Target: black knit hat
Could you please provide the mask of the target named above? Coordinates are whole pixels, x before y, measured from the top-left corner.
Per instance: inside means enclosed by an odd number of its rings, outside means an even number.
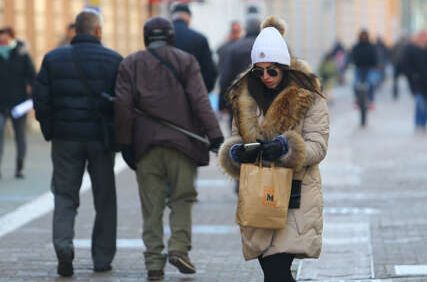
[[[188,5],[186,4],[177,4],[172,7],[171,15],[172,14],[174,14],[176,12],[185,12],[189,14],[190,15],[191,15],[191,11]]]
[[[158,41],[165,41],[172,46],[174,43],[174,30],[172,25],[170,21],[165,18],[161,17],[153,17],[148,19],[144,25],[144,43],[147,47],[151,42]]]

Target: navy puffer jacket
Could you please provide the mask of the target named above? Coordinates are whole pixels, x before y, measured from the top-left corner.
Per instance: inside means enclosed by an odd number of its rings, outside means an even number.
[[[41,69],[36,78],[34,97],[36,117],[40,123],[43,134],[46,140],[55,139],[74,141],[84,141],[103,140],[104,134],[100,114],[107,123],[109,128],[113,129],[113,104],[106,99],[102,98],[99,94],[104,92],[114,96],[115,80],[118,68],[122,58],[119,54],[101,45],[100,41],[91,35],[79,34],[73,38],[71,45],[58,48],[50,52],[44,57]],[[92,89],[97,95],[93,93],[89,97],[85,87],[80,78],[79,73],[74,64],[72,53],[73,47],[77,51],[79,63]]]

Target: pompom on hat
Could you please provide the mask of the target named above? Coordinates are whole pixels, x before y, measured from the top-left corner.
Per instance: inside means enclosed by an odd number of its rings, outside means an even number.
[[[262,30],[257,37],[252,47],[251,56],[252,64],[263,62],[269,62],[278,63],[283,65],[290,66],[291,59],[289,51],[286,43],[283,37],[285,36],[286,30],[286,25],[284,21],[274,16],[270,16],[264,20],[261,26]]]

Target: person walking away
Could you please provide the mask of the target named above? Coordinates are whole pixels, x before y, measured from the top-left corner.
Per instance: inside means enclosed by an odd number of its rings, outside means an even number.
[[[287,45],[283,37],[286,31],[284,21],[275,17],[269,17],[262,23],[262,29],[254,43],[251,54],[252,68],[241,75],[238,81],[233,84],[228,92],[234,115],[233,135],[224,142],[219,151],[219,161],[223,170],[235,179],[240,178],[240,167],[242,163],[256,163],[260,154],[265,165],[281,166],[293,169],[293,178],[290,205],[284,229],[269,229],[240,227],[242,239],[243,255],[246,260],[258,259],[264,274],[264,281],[269,282],[295,281],[291,274],[290,268],[294,258],[318,258],[321,252],[322,238],[322,209],[323,205],[319,164],[326,156],[329,133],[329,118],[326,100],[320,92],[320,84],[306,63],[290,56]],[[245,149],[244,143],[262,142],[257,149]]]
[[[66,29],[65,32],[63,39],[59,42],[58,47],[59,47],[70,44],[70,43],[72,39],[76,34],[75,27],[75,23],[72,23],[68,24]]]
[[[99,272],[109,271],[116,251],[117,208],[114,171],[113,132],[113,108],[114,84],[119,64],[123,58],[117,53],[101,45],[102,35],[102,16],[93,10],[84,10],[76,16],[76,35],[72,40],[70,45],[58,48],[46,54],[36,80],[34,97],[36,114],[44,137],[47,141],[52,141],[51,152],[53,171],[51,188],[54,196],[53,235],[53,243],[58,261],[57,271],[60,276],[73,276],[74,247],[73,243],[75,218],[79,204],[79,192],[86,165],[91,180],[95,211],[95,218],[93,230],[91,251],[94,271]]]
[[[210,104],[197,61],[193,56],[174,47],[174,32],[171,22],[161,17],[155,17],[147,20],[144,26],[144,42],[147,49],[136,52],[125,58],[120,66],[116,83],[115,122],[117,143],[121,144],[123,157],[130,167],[136,170],[143,218],[143,240],[146,247],[144,252],[145,264],[148,274],[148,281],[163,280],[166,259],[181,272],[189,274],[195,273],[196,269],[190,259],[188,254],[192,247],[191,240],[191,210],[197,196],[194,184],[197,167],[209,164],[209,149],[216,151],[224,140],[220,128]],[[163,240],[163,213],[166,206],[170,209],[170,224],[171,234],[167,247],[167,255],[163,253],[165,246]],[[210,148],[205,144],[188,136],[176,127],[189,131],[200,136],[207,136],[210,141]]]
[[[189,26],[191,22],[192,14],[187,4],[177,4],[173,6],[171,14],[172,16],[175,35],[175,47],[194,55],[200,66],[203,80],[209,94],[214,88],[217,77],[217,70],[212,58],[210,47],[207,38],[202,34],[190,28]]]
[[[330,52],[334,58],[336,66],[336,68],[338,71],[338,81],[339,85],[345,85],[346,81],[345,80],[345,73],[347,66],[347,52],[342,43],[341,44],[341,40],[337,39],[334,44],[331,51]]]
[[[258,18],[252,16],[247,18],[245,25],[245,36],[234,43],[229,48],[228,53],[223,63],[222,73],[220,75],[219,108],[222,114],[228,115],[229,119],[228,123],[230,134],[232,129],[232,112],[231,107],[226,98],[226,94],[227,90],[238,75],[250,67],[251,65],[250,55],[253,44],[260,31],[260,22]],[[234,191],[237,195],[239,189],[239,185],[238,181],[235,181],[234,185]]]
[[[389,62],[390,53],[389,49],[385,44],[383,40],[380,36],[378,36],[374,45],[377,53],[377,67],[375,71],[376,79],[377,80],[376,85],[377,88],[380,88],[386,78],[386,68]]]
[[[332,89],[334,85],[335,80],[339,81],[339,73],[335,62],[335,58],[333,54],[332,53],[328,53],[324,55],[320,64],[318,72],[321,82],[323,86],[323,92],[325,93],[329,103],[331,104],[333,100]]]
[[[399,78],[403,73],[402,64],[404,64],[402,57],[404,52],[403,51],[406,47],[409,42],[408,38],[406,36],[402,35],[392,48],[390,54],[391,62],[393,69],[393,100],[397,100],[399,96],[399,87],[398,82]]]
[[[372,109],[374,108],[374,103],[375,77],[375,69],[378,63],[378,58],[376,50],[374,46],[369,39],[369,34],[367,30],[362,30],[359,34],[358,38],[358,42],[353,46],[350,57],[350,62],[355,65],[354,86],[354,92],[357,96],[356,87],[357,83],[362,82],[368,83],[369,87],[368,94],[369,104],[369,108]]]
[[[220,86],[219,109],[223,112],[228,113],[230,117],[230,130],[231,128],[231,108],[227,101],[225,94],[228,88],[241,72],[250,67],[251,63],[250,58],[250,54],[253,43],[260,30],[260,21],[255,18],[248,18],[245,25],[245,36],[234,43],[229,47],[228,53],[224,60],[221,74],[220,75]]]
[[[219,46],[217,50],[218,60],[218,68],[219,76],[220,74],[221,76],[223,63],[228,53],[228,48],[235,42],[241,38],[242,31],[242,27],[238,21],[232,21],[231,26],[230,24],[230,29],[229,33],[225,42]]]
[[[27,114],[17,117],[11,116],[11,110],[16,106],[27,100],[31,95],[31,91],[35,76],[35,70],[33,62],[24,43],[16,39],[14,31],[11,27],[5,27],[0,30],[0,84],[1,88],[0,101],[0,166],[4,148],[4,138],[5,126],[7,119],[11,119],[13,128],[17,154],[16,159],[15,174],[15,178],[21,179],[24,178],[23,171],[27,148],[26,133],[26,126]]]
[[[427,85],[426,81],[427,73],[427,30],[422,30],[413,36],[411,40],[402,52],[401,64],[403,72],[407,78],[410,89],[415,99],[415,128],[416,132],[424,133],[426,132],[427,118]]]

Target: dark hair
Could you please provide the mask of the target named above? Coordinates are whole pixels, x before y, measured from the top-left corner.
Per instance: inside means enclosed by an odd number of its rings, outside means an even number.
[[[273,63],[275,66],[282,70],[284,75],[283,76],[282,82],[284,87],[288,86],[292,81],[300,87],[312,92],[316,93],[322,97],[324,97],[324,96],[320,91],[316,85],[318,85],[316,81],[317,77],[315,74],[311,73],[308,74],[304,72],[298,70],[292,69],[289,66],[277,63]]]
[[[8,34],[11,38],[15,38],[15,33],[14,29],[10,26],[6,26],[0,29],[0,34]]]
[[[191,17],[191,13],[192,14],[190,9],[188,5],[186,4],[176,4],[172,7],[171,14],[173,14],[177,12],[184,12],[190,15]]]
[[[367,30],[366,29],[362,29],[360,32],[358,37],[360,42],[369,42],[369,34]]]
[[[74,23],[70,23],[69,25],[68,23],[67,29],[69,30],[73,30],[74,29],[75,31],[76,27],[76,24]]]
[[[93,10],[84,10],[78,14],[75,21],[75,25],[76,33],[81,34],[94,34],[97,26],[101,25],[101,21],[100,14]]]
[[[296,83],[300,87],[312,92],[316,93],[322,97],[325,98],[324,96],[316,86],[317,82],[316,83],[317,76],[314,74],[310,73],[308,74],[301,71],[296,70],[292,69],[287,69],[289,70],[285,70],[285,74],[288,74],[290,81],[292,81]]]

